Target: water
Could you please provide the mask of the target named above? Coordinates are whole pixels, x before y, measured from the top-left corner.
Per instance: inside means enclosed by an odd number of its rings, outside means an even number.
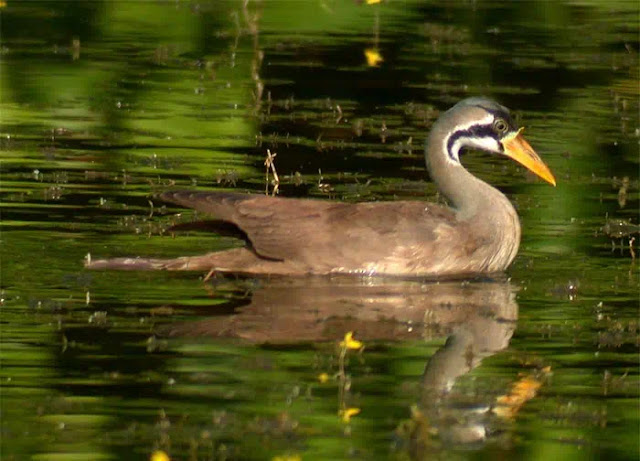
[[[639,407],[638,368],[638,144],[638,18],[636,2],[390,2],[381,3],[325,1],[215,2],[7,2],[2,4],[1,128],[2,218],[2,459],[147,459],[158,449],[177,459],[451,459],[486,458],[635,459],[638,454]],[[512,109],[526,129],[526,137],[555,173],[559,186],[548,187],[511,162],[479,153],[465,155],[464,165],[508,194],[521,216],[524,236],[518,257],[503,279],[441,282],[338,278],[309,280],[218,278],[203,282],[204,274],[88,272],[82,258],[122,256],[171,257],[233,247],[235,240],[193,230],[172,236],[166,229],[193,214],[155,200],[154,194],[171,186],[264,193],[266,151],[275,152],[280,195],[351,201],[411,199],[440,200],[425,173],[421,146],[436,115],[466,96],[488,94]],[[344,335],[352,330],[365,349],[346,349]]]

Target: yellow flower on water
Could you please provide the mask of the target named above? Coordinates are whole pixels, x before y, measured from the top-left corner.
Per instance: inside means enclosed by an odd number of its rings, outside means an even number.
[[[354,339],[353,338],[353,332],[347,332],[345,335],[344,340],[340,342],[340,347],[346,349],[353,349],[358,350],[363,348],[364,347],[363,343]]]
[[[163,451],[161,450],[157,450],[152,453],[150,457],[150,461],[170,461],[170,457]]]
[[[356,415],[360,413],[361,410],[358,408],[347,408],[347,409],[340,411],[339,414],[341,416],[341,420],[345,423],[351,422],[350,421],[351,417]]]
[[[369,5],[381,3],[382,0],[366,0],[366,4]]]
[[[384,60],[377,48],[367,48],[364,52],[368,67],[377,67],[380,63],[384,61]]]
[[[320,382],[321,383],[326,383],[329,379],[329,375],[326,373],[320,373],[322,374],[318,375],[318,379]]]
[[[514,418],[522,406],[528,401],[534,398],[541,387],[543,383],[543,378],[551,373],[551,367],[544,367],[537,376],[533,375],[523,377],[513,385],[510,393],[506,395],[500,396],[496,399],[496,405],[492,411],[497,415],[505,419]]]

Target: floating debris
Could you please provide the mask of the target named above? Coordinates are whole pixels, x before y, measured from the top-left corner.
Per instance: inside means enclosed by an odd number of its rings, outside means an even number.
[[[619,219],[611,219],[611,220],[607,218],[605,224],[601,229],[603,233],[609,237],[614,238],[621,238],[629,237],[636,234],[640,235],[640,225],[634,224],[627,220]]]

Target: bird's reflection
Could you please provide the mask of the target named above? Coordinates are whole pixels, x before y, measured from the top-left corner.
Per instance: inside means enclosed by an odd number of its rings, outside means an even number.
[[[279,278],[259,281],[247,286],[250,296],[250,303],[235,310],[234,314],[214,317],[199,321],[173,325],[164,329],[162,333],[171,336],[202,336],[236,338],[255,343],[296,343],[312,341],[332,341],[340,339],[348,331],[354,331],[361,340],[387,340],[428,339],[455,334],[476,335],[482,351],[478,350],[478,357],[488,348],[495,350],[506,346],[517,318],[517,306],[510,282],[497,280],[425,282],[417,280],[342,277],[338,278]],[[491,328],[500,330],[499,336]]]
[[[421,397],[417,408],[423,420],[428,420],[429,434],[436,434],[441,442],[464,444],[482,442],[487,436],[486,424],[493,415],[486,404],[460,405],[450,392],[458,378],[478,366],[483,359],[507,347],[516,326],[518,311],[514,290],[507,280],[450,281],[430,282],[414,280],[301,278],[293,279],[282,278],[260,281],[250,289],[250,303],[237,309],[232,314],[212,317],[204,320],[167,326],[161,333],[170,336],[199,336],[235,338],[254,343],[275,344],[342,340],[346,332],[354,332],[360,341],[382,340],[386,341],[430,339],[447,336],[447,342],[427,362],[422,380]]]
[[[466,310],[467,315],[448,325],[447,330],[448,337],[445,345],[432,356],[426,365],[422,381],[420,407],[423,413],[420,417],[425,418],[436,427],[440,438],[455,445],[483,442],[490,431],[487,426],[492,418],[491,402],[481,399],[462,403],[449,393],[459,377],[477,367],[483,359],[494,354],[508,346],[516,326],[518,307],[508,282],[500,284],[477,284],[468,299],[460,298],[459,310]]]

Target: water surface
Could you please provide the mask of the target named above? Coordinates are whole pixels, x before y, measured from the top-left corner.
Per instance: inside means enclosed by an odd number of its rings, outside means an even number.
[[[499,457],[507,459],[632,459],[638,456],[639,407],[638,368],[638,136],[638,4],[624,1],[424,2],[292,1],[110,2],[12,2],[2,2],[0,151],[2,182],[2,369],[2,459],[146,459],[158,449],[177,459],[457,459]],[[504,159],[469,152],[462,163],[508,195],[520,213],[524,233],[519,255],[503,279],[444,282],[350,279],[293,280],[216,278],[203,283],[204,274],[89,272],[83,268],[84,255],[170,257],[238,246],[234,239],[193,231],[173,235],[166,229],[193,214],[157,201],[153,195],[172,186],[273,194],[272,176],[265,180],[266,151],[274,152],[281,196],[350,201],[395,200],[441,200],[425,171],[421,145],[438,113],[472,94],[491,96],[512,109],[526,131],[526,137],[557,175],[558,187],[550,187]],[[352,331],[365,348],[348,349],[345,334]]]

